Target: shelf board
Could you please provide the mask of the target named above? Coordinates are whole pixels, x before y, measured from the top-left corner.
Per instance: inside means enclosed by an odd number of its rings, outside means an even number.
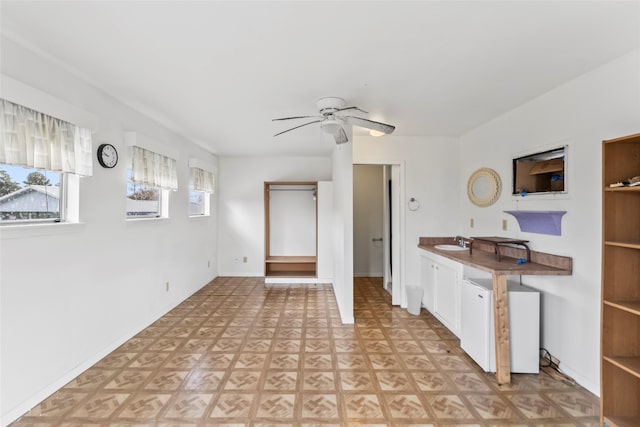
[[[633,249],[640,249],[640,242],[632,241],[606,241],[604,242],[605,246],[612,246],[628,248]]]
[[[266,277],[284,277],[293,278],[297,277],[304,278],[313,278],[317,277],[315,270],[313,271],[283,271],[267,272]]]
[[[636,427],[640,425],[640,417],[624,417],[608,416],[604,416],[604,422],[611,427]]]
[[[566,211],[545,211],[523,210],[508,210],[504,212],[514,216],[518,222],[521,231],[526,232],[553,235],[561,235],[561,220]]]
[[[611,356],[603,356],[604,360],[622,369],[635,377],[640,379],[640,356],[633,357]]]
[[[531,169],[528,175],[535,175],[548,173],[555,172],[564,172],[564,158],[557,158],[543,161],[538,161]]]
[[[604,190],[607,192],[636,192],[640,193],[640,186],[636,186],[632,187],[616,187],[610,188],[612,187],[606,187]]]
[[[316,256],[270,256],[264,261],[267,263],[285,263],[289,264],[302,263],[316,263]]]
[[[610,301],[604,300],[604,304],[636,315],[640,316],[640,301]]]

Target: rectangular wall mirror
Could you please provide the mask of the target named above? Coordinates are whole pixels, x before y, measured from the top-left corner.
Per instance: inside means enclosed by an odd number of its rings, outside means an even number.
[[[567,150],[567,145],[553,149],[535,153],[513,159],[513,176],[512,195],[525,195],[541,193],[566,193],[567,189],[565,177],[565,173],[567,169],[567,162],[566,158]]]

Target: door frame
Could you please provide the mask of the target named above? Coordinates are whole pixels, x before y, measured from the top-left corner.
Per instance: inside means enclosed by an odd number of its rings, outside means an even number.
[[[394,273],[392,277],[392,304],[407,307],[407,302],[404,279],[406,270],[405,241],[405,222],[406,212],[404,200],[405,200],[405,161],[382,161],[373,161],[353,162],[353,165],[370,165],[391,166],[391,176],[398,179],[392,179],[392,184],[398,197],[393,197],[392,208],[392,226],[395,231],[396,238],[392,240],[392,260],[394,267]]]

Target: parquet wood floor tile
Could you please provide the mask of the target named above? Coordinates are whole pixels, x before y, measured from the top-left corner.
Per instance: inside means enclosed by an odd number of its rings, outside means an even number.
[[[416,426],[425,427],[501,427],[598,426],[599,399],[582,388],[557,380],[545,373],[537,375],[514,374],[510,385],[497,386],[494,375],[483,372],[460,348],[457,338],[424,309],[418,317],[390,304],[390,297],[382,288],[380,279],[356,278],[354,288],[355,325],[342,325],[331,285],[265,285],[261,278],[216,278],[185,301],[27,413],[10,427],[343,427],[348,426],[371,427]]]

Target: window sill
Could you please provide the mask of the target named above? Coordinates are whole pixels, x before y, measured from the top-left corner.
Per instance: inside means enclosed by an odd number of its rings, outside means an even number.
[[[190,218],[188,219],[193,220],[203,220],[211,217],[211,215],[192,215],[188,217]]]
[[[144,223],[149,224],[155,224],[159,223],[170,222],[170,218],[168,217],[150,217],[146,218],[125,218],[125,223],[128,224],[142,224]]]
[[[46,236],[61,235],[84,230],[86,223],[78,222],[59,222],[57,223],[51,222],[49,223],[5,225],[0,226],[0,239],[3,240],[22,238]]]

